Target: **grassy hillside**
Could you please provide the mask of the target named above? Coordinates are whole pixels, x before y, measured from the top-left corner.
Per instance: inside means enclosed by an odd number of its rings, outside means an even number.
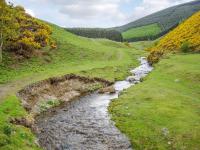
[[[134,149],[139,150],[145,150],[143,149],[153,150],[157,149],[162,150],[174,150],[172,149],[181,150],[185,149],[192,150],[197,150],[200,146],[200,132],[199,134],[200,126],[200,95],[199,91],[200,87],[200,60],[200,54],[189,54],[187,55],[176,55],[163,60],[155,66],[155,70],[147,77],[143,83],[129,89],[122,94],[118,100],[114,100],[109,108],[112,115],[112,119],[116,122],[116,126],[130,138]]]
[[[148,25],[135,28],[130,29],[122,33],[123,37],[125,40],[135,38],[145,37],[149,37],[154,36],[161,32],[161,30],[159,26],[157,25],[159,24],[150,24],[152,25]]]
[[[26,60],[19,61],[15,61],[10,53],[4,53],[4,58],[3,62],[0,66],[1,71],[0,74],[0,84],[11,80],[20,78],[28,76],[31,74],[36,73],[37,75],[42,74],[45,72],[45,76],[48,76],[47,73],[53,74],[54,71],[56,75],[57,74],[61,74],[66,72],[66,70],[70,70],[74,71],[83,70],[96,67],[101,68],[108,66],[128,66],[133,63],[134,59],[137,57],[132,49],[126,46],[122,43],[113,42],[108,40],[96,40],[78,37],[68,32],[63,29],[56,26],[52,25],[53,35],[52,35],[58,45],[58,48],[54,50],[48,49],[48,47],[42,50],[46,53],[40,57],[34,57],[30,59]],[[77,66],[85,66],[81,68]],[[142,51],[138,51],[138,55],[139,53]]]
[[[150,49],[151,52],[148,58],[148,60],[152,63],[158,62],[159,58],[163,56],[165,54],[171,52],[175,52],[179,51],[186,52],[200,52],[200,11],[196,13],[191,17],[176,28],[159,41],[157,45]]]
[[[112,81],[124,79],[129,73],[129,68],[138,65],[137,58],[142,55],[144,55],[144,52],[133,47],[128,47],[121,43],[114,42],[107,40],[98,40],[83,38],[74,35],[55,25],[50,25],[53,33],[52,37],[57,43],[57,49],[52,50],[47,47],[40,51],[46,52],[42,55],[38,55],[29,59],[24,60],[19,60],[13,57],[12,53],[4,52],[4,59],[2,64],[0,64],[0,149],[4,150],[21,149],[19,150],[34,149],[39,149],[35,143],[35,138],[31,131],[25,127],[13,125],[9,123],[10,117],[18,117],[27,115],[25,111],[20,104],[19,100],[15,94],[17,91],[26,85],[49,77],[72,73],[93,77],[101,77]]]
[[[175,27],[181,22],[189,17],[196,12],[200,10],[200,1],[198,0],[190,2],[165,9],[140,19],[125,25],[119,27],[113,28],[123,33],[124,32],[133,28],[135,28],[145,26],[147,25],[156,23],[161,27],[162,31],[158,36],[161,36],[168,32],[171,29]],[[148,38],[149,37],[145,38],[148,39]]]

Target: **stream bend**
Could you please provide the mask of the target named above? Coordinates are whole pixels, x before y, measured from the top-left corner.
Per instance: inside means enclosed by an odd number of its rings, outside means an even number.
[[[120,92],[140,82],[142,78],[146,76],[153,69],[147,62],[146,58],[143,57],[139,59],[141,65],[130,72],[134,75],[129,77],[124,81],[120,81],[115,83],[114,85],[116,92],[115,94],[100,94],[96,92],[86,96],[74,101],[67,105],[55,110],[51,113],[40,115],[37,119],[38,136],[39,142],[41,146],[48,150],[112,150],[132,150],[130,142],[127,137],[118,130],[110,119],[110,117],[107,108],[111,100],[118,98]]]

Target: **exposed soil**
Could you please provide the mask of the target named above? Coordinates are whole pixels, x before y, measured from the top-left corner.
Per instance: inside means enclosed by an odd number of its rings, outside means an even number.
[[[49,79],[38,82],[25,87],[25,88],[19,91],[18,94],[22,102],[23,107],[31,114],[33,114],[33,116],[40,114],[43,110],[42,111],[42,106],[44,107],[45,103],[46,105],[51,101],[58,101],[58,103],[67,102],[68,102],[89,92],[96,90],[101,87],[105,87],[111,85],[112,83],[108,81],[102,79],[96,78],[89,79],[89,78],[79,76],[72,74],[68,75],[67,75],[60,77],[49,78]]]

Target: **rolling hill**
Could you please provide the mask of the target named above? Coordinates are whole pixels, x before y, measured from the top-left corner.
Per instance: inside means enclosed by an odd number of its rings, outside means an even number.
[[[200,10],[200,1],[196,0],[191,2],[179,5],[165,9],[147,16],[135,21],[119,27],[113,28],[115,29],[123,34],[124,39],[128,41],[135,41],[142,40],[155,39],[167,33],[167,32],[175,27],[183,21],[192,15],[196,12]],[[157,24],[157,29],[159,26],[159,32],[153,32],[149,34],[150,27],[153,31],[155,28],[155,24]],[[146,34],[143,33],[147,32],[146,33]],[[137,31],[142,31],[140,32]]]

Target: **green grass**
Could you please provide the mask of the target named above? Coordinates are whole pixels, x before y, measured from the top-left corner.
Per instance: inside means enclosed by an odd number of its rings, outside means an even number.
[[[116,122],[116,126],[129,137],[134,149],[138,150],[142,150],[146,149],[151,150],[167,150],[171,149],[178,150],[198,150],[200,147],[200,96],[200,61],[200,54],[192,54],[184,55],[179,54],[162,60],[160,63],[155,66],[155,70],[146,78],[144,82],[125,91],[118,100],[113,101],[109,109],[112,115],[112,119]]]
[[[122,33],[123,38],[126,39],[136,38],[141,37],[145,37],[152,36],[156,35],[161,32],[161,29],[157,23],[153,24],[140,27],[134,28],[132,28]]]
[[[131,47],[132,47],[138,50],[145,50],[155,45],[159,39],[152,41],[147,41],[149,42],[145,41],[140,41],[131,43]]]
[[[25,127],[13,125],[14,124],[9,123],[9,119],[12,117],[19,117],[27,115],[25,111],[20,104],[19,100],[15,97],[17,96],[8,96],[0,106],[0,149],[3,150],[28,150],[32,149],[39,150],[35,143],[35,136],[31,133],[30,129],[25,128]]]
[[[101,77],[112,81],[124,79],[129,73],[130,68],[138,65],[137,58],[146,53],[144,51],[134,48],[130,48],[124,45],[125,44],[102,39],[93,40],[76,36],[54,25],[51,25],[53,30],[53,38],[57,41],[58,49],[54,50],[50,50],[47,48],[42,51],[48,52],[44,56],[23,61],[14,61],[8,53],[4,53],[4,57],[3,62],[0,66],[0,149],[7,150],[39,149],[35,143],[35,136],[30,130],[22,126],[13,125],[9,123],[10,118],[24,116],[27,114],[20,104],[20,100],[15,95],[18,90],[29,84],[49,77],[62,75],[70,73],[74,73],[91,77]]]

